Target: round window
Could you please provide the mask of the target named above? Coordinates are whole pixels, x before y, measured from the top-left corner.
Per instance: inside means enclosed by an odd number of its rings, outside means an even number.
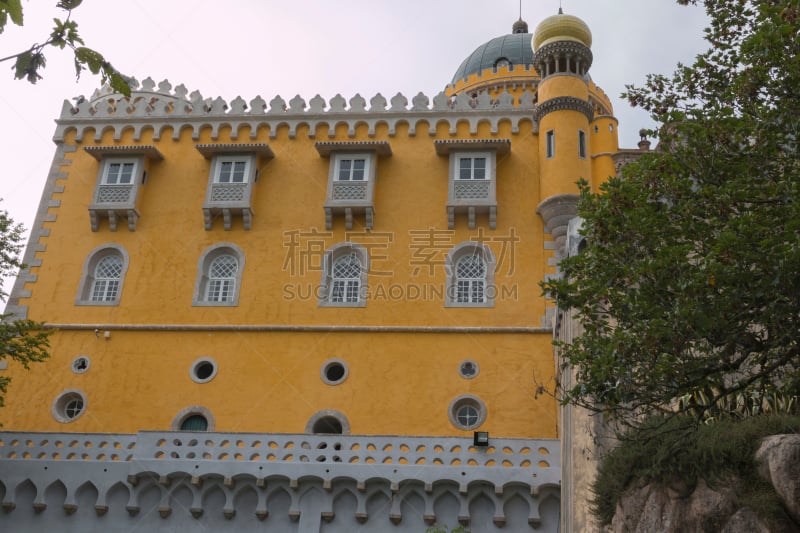
[[[477,362],[470,360],[465,360],[460,363],[459,368],[459,373],[461,377],[468,379],[472,379],[478,375],[479,369]]]
[[[73,372],[77,374],[83,373],[87,371],[90,365],[90,361],[88,357],[84,355],[82,355],[75,358],[72,362],[71,367]]]
[[[457,398],[450,404],[448,413],[451,423],[459,429],[466,430],[471,430],[477,428],[485,421],[486,415],[486,408],[483,402],[477,397],[470,395],[465,395]]]
[[[63,423],[68,423],[77,419],[85,412],[87,403],[86,398],[83,392],[76,390],[68,390],[59,395],[54,402],[52,408],[52,413],[55,419]]]
[[[336,385],[341,383],[346,380],[349,372],[347,364],[343,361],[339,359],[330,359],[324,363],[321,369],[321,378],[327,385]]]
[[[217,364],[213,359],[205,357],[192,362],[190,372],[190,376],[192,380],[198,383],[206,383],[212,380],[216,376],[217,370]]]

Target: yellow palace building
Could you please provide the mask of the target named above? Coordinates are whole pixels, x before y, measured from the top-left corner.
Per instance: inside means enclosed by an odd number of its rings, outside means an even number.
[[[437,95],[312,98],[215,100],[164,81],[138,83],[129,99],[105,90],[63,107],[54,136],[56,149],[27,252],[6,311],[47,323],[53,330],[49,360],[26,371],[11,365],[0,371],[14,379],[0,415],[0,529],[10,531],[129,531],[145,529],[284,532],[421,531],[435,523],[476,531],[558,531],[562,460],[558,403],[538,388],[551,387],[557,376],[552,347],[555,310],[542,295],[537,282],[556,273],[570,220],[576,212],[578,178],[596,185],[614,173],[621,156],[610,98],[588,76],[592,61],[590,29],[577,17],[559,14],[543,20],[532,35],[521,19],[509,34],[491,40],[468,55],[445,90]]]

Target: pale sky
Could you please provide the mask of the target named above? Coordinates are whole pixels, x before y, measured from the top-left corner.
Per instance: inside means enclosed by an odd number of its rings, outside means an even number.
[[[287,101],[298,94],[307,101],[319,93],[327,102],[338,93],[348,100],[357,93],[367,100],[379,92],[388,99],[400,92],[410,99],[420,91],[432,98],[447,85],[464,58],[485,41],[509,33],[520,12],[520,0],[229,0],[86,0],[72,15],[87,46],[100,50],[117,69],[138,79],[168,80],[210,98],[220,97],[229,102],[239,95],[248,102],[258,95],[269,101],[278,94]],[[565,12],[582,18],[592,30],[594,61],[590,73],[594,81],[610,96],[618,119],[622,147],[636,147],[639,129],[653,125],[645,113],[630,108],[619,96],[627,83],[641,84],[648,73],[671,74],[678,62],[691,63],[695,55],[707,47],[701,36],[706,17],[701,8],[678,6],[674,0],[561,0]],[[48,49],[44,79],[35,85],[13,79],[10,61],[0,71],[0,208],[8,210],[14,219],[31,228],[55,149],[52,138],[63,101],[80,95],[91,96],[100,79],[86,72],[76,84],[71,52]],[[25,0],[25,27],[8,26],[0,38],[0,57],[9,56],[47,38],[55,16],[61,16],[54,0]],[[522,16],[532,33],[540,21],[557,12],[560,0],[522,0]]]

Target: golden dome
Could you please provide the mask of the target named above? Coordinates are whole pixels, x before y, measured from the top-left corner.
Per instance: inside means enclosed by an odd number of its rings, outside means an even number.
[[[551,42],[560,41],[574,41],[579,42],[590,48],[592,41],[591,31],[586,23],[578,17],[564,14],[560,9],[559,14],[546,18],[536,27],[532,41],[534,52],[542,46]]]

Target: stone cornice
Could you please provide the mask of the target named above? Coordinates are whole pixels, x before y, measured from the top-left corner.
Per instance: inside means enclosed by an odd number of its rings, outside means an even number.
[[[140,140],[145,130],[152,130],[152,139],[158,141],[167,131],[176,141],[185,129],[191,130],[193,139],[198,140],[202,129],[211,128],[211,140],[216,140],[222,127],[230,127],[232,140],[238,138],[240,129],[248,127],[250,139],[255,139],[261,129],[268,128],[270,138],[275,138],[279,128],[288,128],[290,137],[294,138],[301,127],[308,127],[308,136],[314,139],[318,126],[327,126],[328,138],[333,138],[337,126],[345,124],[350,137],[354,137],[357,126],[365,125],[372,137],[379,125],[387,125],[390,137],[395,135],[398,124],[406,124],[410,135],[415,135],[419,124],[424,124],[432,136],[436,134],[436,124],[447,123],[451,135],[455,135],[458,123],[468,122],[471,133],[476,134],[479,123],[489,123],[491,132],[496,134],[500,121],[511,121],[512,131],[517,132],[521,121],[529,120],[534,104],[534,93],[527,91],[517,98],[505,91],[493,98],[485,94],[475,99],[464,93],[451,98],[442,91],[431,99],[420,92],[410,100],[400,93],[388,100],[378,93],[367,102],[360,94],[347,101],[339,94],[327,101],[318,95],[307,102],[298,95],[287,102],[278,95],[269,102],[258,96],[248,103],[240,97],[228,102],[220,98],[203,98],[197,91],[189,95],[183,85],[172,89],[168,82],[161,82],[158,92],[153,92],[154,84],[147,79],[140,90],[135,89],[129,98],[109,93],[96,95],[90,100],[80,97],[75,105],[68,101],[64,102],[54,137],[55,142],[62,142],[69,131],[75,131],[78,142],[91,131],[96,141],[101,140],[105,132],[112,131],[114,140],[120,140],[124,131],[132,129],[134,142]]]
[[[585,114],[590,123],[594,117],[594,110],[592,105],[585,100],[569,96],[563,96],[550,99],[537,105],[533,112],[534,121],[538,124],[543,117],[551,112],[565,110],[571,110],[581,112]]]

